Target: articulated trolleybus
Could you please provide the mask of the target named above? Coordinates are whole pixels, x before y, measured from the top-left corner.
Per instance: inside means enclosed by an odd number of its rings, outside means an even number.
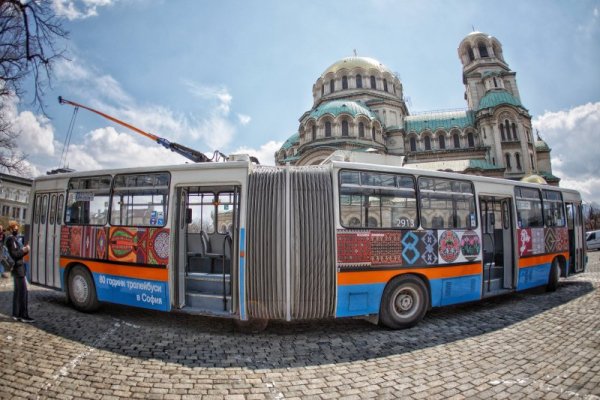
[[[241,156],[237,161],[70,173],[40,177],[34,181],[31,220],[31,282],[64,291],[74,307],[82,311],[94,311],[101,301],[164,311],[178,310],[201,315],[223,316],[250,323],[254,321],[364,317],[393,329],[410,327],[419,322],[431,307],[445,306],[536,287],[556,290],[560,278],[585,270],[584,234],[580,193],[576,191],[514,181],[362,163],[332,161],[327,165],[302,167],[269,167],[252,164]]]

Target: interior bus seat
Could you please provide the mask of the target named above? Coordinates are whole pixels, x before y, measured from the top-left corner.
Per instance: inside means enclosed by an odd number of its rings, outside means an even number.
[[[208,251],[208,242],[205,231],[202,231],[198,233],[187,233],[187,266],[188,264],[187,272],[204,272],[203,269],[206,263],[206,255]]]
[[[223,264],[224,262],[225,273],[230,273],[231,257],[231,236],[227,233],[213,233],[208,235],[208,250],[206,255],[210,260],[210,273],[223,273]]]

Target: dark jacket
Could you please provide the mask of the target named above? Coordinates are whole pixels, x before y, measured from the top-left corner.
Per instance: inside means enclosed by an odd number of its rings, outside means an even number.
[[[14,235],[10,235],[6,240],[6,246],[10,255],[15,263],[13,269],[13,274],[19,277],[24,277],[26,274],[23,258],[26,254],[23,250],[22,246]]]

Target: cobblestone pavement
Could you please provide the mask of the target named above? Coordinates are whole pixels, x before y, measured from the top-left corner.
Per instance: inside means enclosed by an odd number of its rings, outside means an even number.
[[[156,399],[203,398],[217,399],[366,398],[491,398],[600,399],[600,251],[589,254],[588,272],[562,281],[561,287],[554,293],[533,292],[513,294],[476,303],[432,310],[419,326],[403,331],[385,330],[361,320],[337,320],[306,323],[272,323],[265,332],[250,335],[235,332],[230,321],[175,313],[168,314],[105,304],[97,314],[82,314],[67,306],[61,293],[36,287],[30,290],[30,312],[38,321],[34,324],[18,323],[9,318],[12,301],[12,279],[0,279],[0,398],[143,398]]]

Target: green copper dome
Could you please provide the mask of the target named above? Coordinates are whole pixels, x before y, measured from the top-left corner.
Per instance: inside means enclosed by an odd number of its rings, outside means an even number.
[[[282,149],[286,150],[290,148],[295,144],[299,143],[300,137],[299,138],[299,133],[296,132],[296,133],[289,137],[283,144],[281,148]]]
[[[341,114],[348,114],[355,118],[358,115],[364,115],[372,120],[376,119],[376,115],[363,103],[357,101],[341,100],[336,100],[327,102],[320,105],[309,114],[309,118],[317,119],[326,114],[331,114],[334,118]]]
[[[519,107],[524,108],[520,101],[507,91],[505,90],[494,90],[487,93],[481,100],[479,104],[478,111],[484,109],[494,107],[503,104],[508,104]]]

